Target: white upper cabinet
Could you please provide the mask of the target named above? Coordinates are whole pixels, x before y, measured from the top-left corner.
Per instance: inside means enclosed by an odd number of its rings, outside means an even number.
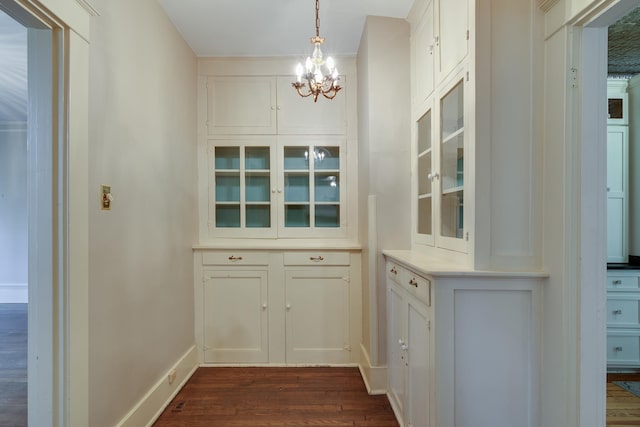
[[[259,135],[288,134],[311,135],[315,134],[330,135],[341,135],[346,133],[346,103],[344,93],[339,93],[332,101],[320,97],[316,103],[312,99],[301,97],[291,85],[294,76],[210,76],[207,81],[207,124],[208,134],[212,136],[236,134],[241,135]]]
[[[344,93],[339,93],[333,100],[326,100],[321,95],[315,103],[310,97],[301,97],[291,85],[293,79],[290,75],[277,78],[277,94],[278,134],[309,134],[340,135],[346,133],[346,103]],[[345,77],[341,75],[341,84],[345,84]]]
[[[413,91],[413,100],[415,105],[419,105],[427,100],[432,93],[434,88],[434,66],[436,53],[434,25],[434,16],[433,3],[429,2],[424,14],[411,39],[413,66],[413,73],[415,85],[415,91]]]
[[[438,34],[436,44],[438,48],[438,71],[441,78],[448,75],[466,56],[468,52],[469,29],[468,10],[468,0],[441,0],[438,4]]]
[[[276,81],[270,77],[234,77],[212,76],[207,79],[207,127],[209,135],[250,134],[275,134],[277,129],[276,118]]]

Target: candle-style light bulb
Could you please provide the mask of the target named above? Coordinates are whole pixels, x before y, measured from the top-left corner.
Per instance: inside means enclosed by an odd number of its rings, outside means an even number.
[[[302,78],[303,71],[303,67],[301,63],[298,63],[296,67],[297,82],[300,83]]]

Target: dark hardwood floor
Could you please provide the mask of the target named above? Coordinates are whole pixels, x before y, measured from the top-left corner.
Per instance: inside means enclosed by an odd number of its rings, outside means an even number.
[[[199,368],[155,423],[154,427],[224,427],[228,426],[275,427],[327,426],[398,427],[395,416],[385,395],[369,396],[357,368],[331,368],[327,367],[287,368],[268,367],[264,368]]]
[[[27,304],[0,304],[0,426],[7,427],[27,427],[27,421]]]

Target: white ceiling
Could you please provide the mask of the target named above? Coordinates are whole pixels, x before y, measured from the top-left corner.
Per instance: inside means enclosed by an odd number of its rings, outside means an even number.
[[[233,56],[292,56],[307,57],[311,52],[310,37],[315,36],[315,0],[157,0],[174,24],[197,55],[222,57]],[[357,51],[366,15],[406,18],[414,0],[320,0],[320,35],[325,38],[324,53],[334,55],[354,55]]]

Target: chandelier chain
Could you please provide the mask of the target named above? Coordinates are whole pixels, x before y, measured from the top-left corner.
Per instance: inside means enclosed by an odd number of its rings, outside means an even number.
[[[319,0],[316,0],[316,36],[319,37],[319,29],[320,25],[319,12]]]

